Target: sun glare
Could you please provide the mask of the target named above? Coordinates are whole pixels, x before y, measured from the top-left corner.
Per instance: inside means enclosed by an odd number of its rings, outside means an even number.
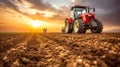
[[[46,26],[47,24],[48,26],[48,23],[44,21],[36,20],[32,20],[31,23],[30,23],[33,28],[42,28]]]
[[[38,28],[40,25],[40,21],[36,20],[31,22],[33,23],[32,24],[33,28]]]

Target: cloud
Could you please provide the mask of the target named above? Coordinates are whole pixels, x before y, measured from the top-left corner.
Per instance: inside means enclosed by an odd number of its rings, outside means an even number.
[[[32,8],[36,8],[42,10],[50,9],[51,7],[51,5],[47,3],[48,4],[45,4],[41,1],[43,0],[35,0],[37,1],[33,0],[28,0],[26,1],[32,4]]]
[[[58,10],[53,7],[52,6],[51,4],[47,3],[43,3],[42,0],[26,0],[27,2],[31,4],[31,8],[40,10],[45,11],[50,11],[57,12]]]
[[[16,7],[14,3],[13,5],[13,0],[9,1],[11,0],[0,0],[0,4],[1,3],[8,6],[8,7],[16,9],[18,7]]]
[[[32,9],[36,9],[36,11],[37,9],[36,14],[24,14],[26,15],[33,19],[45,20],[48,21],[48,20],[54,22],[52,21],[57,21],[60,20],[58,21],[64,20],[67,16],[68,18],[69,12],[69,8],[65,7],[67,6],[62,6],[58,9],[57,9],[50,4],[48,3],[43,3],[42,0],[35,0],[37,1],[33,0],[26,0],[25,2],[29,3],[31,6],[30,8]],[[53,13],[53,14],[52,15],[52,13]],[[47,16],[49,17],[46,17]]]
[[[60,7],[60,9],[57,9],[54,7],[51,4],[48,3],[43,3],[42,0],[1,0],[0,3],[2,3],[5,4],[8,7],[12,8],[13,9],[19,12],[19,13],[21,13],[30,17],[30,18],[32,18],[32,19],[40,19],[40,18],[44,18],[44,21],[45,19],[50,19],[50,20],[53,20],[53,19],[63,20],[68,15],[68,10],[67,9],[69,9],[64,6],[66,9],[63,10],[63,7]],[[52,16],[49,17],[49,15],[52,15]],[[52,13],[55,13],[52,15]],[[47,18],[46,16],[48,16]],[[47,15],[47,14],[49,14]],[[65,15],[63,16],[63,15]],[[27,3],[27,4],[26,4]],[[29,4],[29,5],[28,4]],[[67,11],[66,10],[67,10]],[[34,15],[33,14],[34,14]]]

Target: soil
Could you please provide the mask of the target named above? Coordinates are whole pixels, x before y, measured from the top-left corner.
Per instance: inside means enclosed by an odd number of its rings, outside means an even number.
[[[27,33],[12,33],[10,34],[6,33],[1,33],[0,36],[0,67],[26,67],[24,66],[31,67],[120,67],[120,34],[118,33],[111,33],[93,34],[52,34],[54,33],[49,34],[45,34],[35,33],[31,34]]]

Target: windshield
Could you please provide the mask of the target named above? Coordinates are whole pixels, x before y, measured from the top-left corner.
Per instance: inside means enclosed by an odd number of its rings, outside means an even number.
[[[86,13],[86,9],[84,8],[75,8],[75,10],[78,14],[85,13]]]
[[[94,11],[95,13],[95,9],[93,8],[75,8],[75,12],[77,12],[77,14],[81,14],[85,13],[89,12],[87,13],[91,12],[93,13]]]

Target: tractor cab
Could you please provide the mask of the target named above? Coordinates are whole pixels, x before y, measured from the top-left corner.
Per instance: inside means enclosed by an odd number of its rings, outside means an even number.
[[[83,15],[93,15],[95,11],[95,9],[93,8],[91,8],[87,6],[81,6],[77,5],[72,7],[71,8],[71,16],[73,19],[78,18]]]

